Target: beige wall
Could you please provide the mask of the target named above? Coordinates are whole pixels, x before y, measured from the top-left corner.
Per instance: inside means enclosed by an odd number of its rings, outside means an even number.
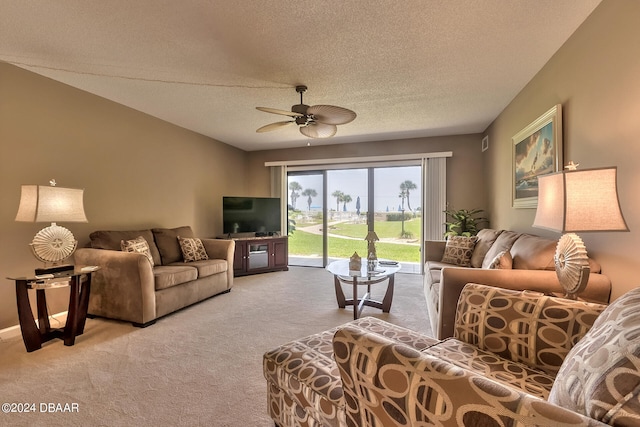
[[[448,201],[451,207],[456,209],[469,208],[485,208],[485,198],[483,180],[483,168],[481,152],[481,136],[477,134],[467,135],[423,138],[350,144],[313,146],[282,150],[258,151],[248,153],[248,185],[249,191],[259,194],[268,195],[270,190],[270,177],[268,168],[264,167],[265,162],[274,161],[341,158],[452,151],[454,156],[447,160]]]
[[[14,221],[22,184],[48,185],[50,179],[55,178],[60,186],[85,188],[85,208],[89,224],[61,224],[72,231],[81,245],[87,244],[89,232],[98,229],[127,229],[191,225],[199,236],[212,236],[222,232],[221,197],[227,193],[244,193],[246,188],[245,176],[237,171],[245,170],[245,152],[109,101],[4,63],[0,65],[0,329],[17,324],[14,283],[4,278],[15,273],[32,271],[39,264],[29,250],[28,243],[45,224],[19,223]],[[51,312],[65,311],[67,289],[48,291]]]
[[[640,56],[638,52],[640,45],[640,2],[633,0],[605,0],[503,112],[488,129],[490,149],[484,153],[485,178],[488,188],[488,203],[493,226],[559,238],[559,235],[531,227],[536,209],[515,209],[511,208],[512,136],[554,105],[559,103],[563,106],[564,151],[565,163],[570,160],[580,164],[580,168],[618,166],[618,187],[621,206],[631,232],[627,233],[581,233],[589,254],[600,262],[604,272],[612,279],[613,287],[612,298],[616,298],[626,291],[639,285],[638,273],[640,266],[640,259],[637,254],[637,243],[640,239],[640,168],[638,164],[640,160]]]
[[[604,272],[613,279],[613,298],[640,284],[635,273],[640,267],[633,243],[638,242],[639,229],[640,141],[640,56],[636,54],[640,41],[640,29],[636,22],[640,12],[640,2],[633,0],[605,0],[487,130],[490,140],[490,150],[480,153],[480,135],[451,136],[255,152],[246,153],[133,110],[0,62],[0,329],[17,323],[14,285],[3,277],[38,266],[26,245],[44,224],[14,223],[21,184],[45,184],[54,177],[61,186],[85,188],[85,205],[89,224],[66,224],[84,246],[92,229],[192,225],[198,235],[214,235],[221,232],[220,196],[233,194],[269,195],[269,170],[263,166],[265,161],[308,159],[451,151],[455,154],[448,162],[448,200],[453,208],[486,208],[493,228],[506,228],[555,238],[559,235],[530,227],[536,210],[511,208],[511,137],[556,103],[564,105],[564,158],[581,164],[581,168],[618,165],[620,199],[631,233],[582,233],[590,254],[602,264]],[[55,291],[51,312],[64,310],[64,290]]]

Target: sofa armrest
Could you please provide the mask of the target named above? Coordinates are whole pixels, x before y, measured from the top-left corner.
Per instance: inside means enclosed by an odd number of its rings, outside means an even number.
[[[227,289],[231,289],[233,285],[234,274],[233,262],[234,264],[235,241],[231,240],[217,239],[201,239],[201,240],[209,258],[226,260],[227,264],[227,282],[228,284]]]
[[[446,245],[446,241],[426,240],[424,245],[425,255],[425,261],[441,261],[444,254],[445,249]]]
[[[475,283],[515,290],[532,290],[547,294],[564,295],[564,291],[559,282],[555,271],[543,270],[493,269],[465,268],[461,267],[444,267],[441,271],[440,284],[438,324],[434,333],[437,339],[442,339],[453,336],[456,308],[462,290],[467,283]],[[578,297],[590,302],[608,303],[611,291],[611,283],[609,278],[603,274],[591,273],[586,289]]]
[[[334,355],[342,381],[347,422],[348,426],[371,425],[417,425],[434,424],[442,426],[477,425],[525,425],[604,426],[604,424],[567,409],[552,404],[517,389],[496,382],[429,354],[429,349],[421,352],[377,334],[346,326],[336,332],[333,343]]]
[[[143,254],[110,250],[86,248],[77,249],[74,255],[75,262],[80,265],[93,265],[102,267],[93,274],[91,288],[89,307],[88,312],[94,315],[133,322],[139,324],[145,324],[156,319],[155,284],[153,270],[149,261]]]

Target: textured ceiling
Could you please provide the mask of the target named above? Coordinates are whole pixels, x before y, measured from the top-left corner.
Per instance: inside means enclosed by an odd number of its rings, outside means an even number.
[[[214,1],[134,0],[18,1],[0,0],[0,60],[98,95],[247,151],[307,145],[329,144],[483,132],[602,0],[351,0],[240,0]],[[329,104],[348,108],[359,114],[355,121],[339,127],[334,138],[318,140],[304,137],[293,126],[266,133],[255,133],[258,127],[287,118],[255,110],[256,105],[287,110],[300,99],[294,88],[297,84],[307,84],[306,105]]]

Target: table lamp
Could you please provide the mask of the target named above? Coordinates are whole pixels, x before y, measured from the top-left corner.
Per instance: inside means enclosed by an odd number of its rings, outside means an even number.
[[[35,269],[36,274],[50,274],[61,273],[73,269],[73,265],[61,265],[62,261],[70,257],[76,249],[77,243],[72,233],[67,229],[56,224],[56,222],[87,222],[83,204],[83,189],[57,187],[55,180],[50,180],[51,186],[25,185],[21,186],[21,199],[15,220],[22,222],[51,222],[50,226],[46,227],[38,232],[30,245],[34,256],[44,264],[44,268]]]
[[[560,283],[566,292],[566,298],[576,299],[578,293],[585,289],[590,271],[586,248],[582,240],[576,233],[581,232],[606,231],[629,231],[620,208],[617,191],[617,167],[577,170],[573,167],[567,170],[538,177],[538,204],[533,226],[558,232],[565,233],[558,242],[554,259],[556,272]]]

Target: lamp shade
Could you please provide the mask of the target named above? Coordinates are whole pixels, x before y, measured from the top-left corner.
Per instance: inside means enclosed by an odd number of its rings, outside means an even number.
[[[628,231],[627,225],[622,214],[619,203],[617,189],[617,167],[606,168],[575,170],[569,170],[538,177],[538,204],[533,226],[559,232],[618,231]]]
[[[17,214],[15,220],[22,222],[88,222],[84,211],[83,200],[83,196],[84,190],[51,186],[27,185],[21,186],[21,198]]]

